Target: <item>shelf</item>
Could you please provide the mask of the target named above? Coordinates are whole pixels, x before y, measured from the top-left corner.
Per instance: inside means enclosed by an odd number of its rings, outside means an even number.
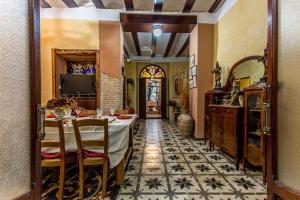
[[[249,112],[262,112],[262,110],[256,109],[249,109]]]
[[[249,132],[247,133],[253,135],[257,136],[261,136],[261,133],[253,132]]]

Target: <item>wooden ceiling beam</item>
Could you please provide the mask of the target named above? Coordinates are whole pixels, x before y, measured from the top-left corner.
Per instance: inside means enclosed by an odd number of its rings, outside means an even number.
[[[183,9],[183,12],[187,13],[191,11],[193,7],[196,0],[186,0],[186,2]]]
[[[152,33],[152,37],[151,52],[151,57],[155,57],[156,51],[157,41],[157,37],[153,34]]]
[[[226,1],[224,0],[215,0],[215,1],[210,8],[208,12],[210,13],[214,13],[218,10],[216,9],[222,4],[220,3],[224,3]]]
[[[101,9],[105,9],[105,7],[102,1],[103,0],[92,0],[96,8]]]
[[[163,4],[163,0],[155,0],[157,1],[154,0],[154,11],[157,12],[162,12]]]
[[[51,8],[51,5],[49,3],[44,0],[40,0],[40,4],[41,8]]]
[[[141,52],[139,43],[138,36],[137,32],[132,32],[132,35],[134,43],[138,56],[141,56]]]
[[[78,7],[78,6],[74,0],[61,0],[70,8],[74,8]]]
[[[175,25],[182,24],[197,24],[197,16],[189,15],[172,16],[170,15],[157,15],[139,14],[125,13],[121,13],[120,18],[120,20],[122,24],[131,23],[137,23],[135,24],[144,23],[150,23],[169,24],[177,24]]]
[[[180,50],[176,55],[176,57],[180,57],[189,44],[189,41],[190,37],[189,35],[187,39]]]
[[[124,3],[127,11],[131,11],[135,9],[134,8],[133,0],[124,0]]]
[[[169,54],[171,48],[173,44],[174,40],[176,36],[176,33],[172,33],[169,40],[167,47],[165,51],[164,57],[167,57]]]

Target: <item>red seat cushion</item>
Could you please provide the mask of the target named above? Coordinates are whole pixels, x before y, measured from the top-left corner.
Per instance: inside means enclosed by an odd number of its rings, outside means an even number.
[[[90,157],[105,157],[105,154],[101,152],[96,152],[87,150],[83,150],[85,156]]]
[[[60,153],[53,153],[41,152],[41,156],[45,159],[52,159],[59,158],[60,157]]]

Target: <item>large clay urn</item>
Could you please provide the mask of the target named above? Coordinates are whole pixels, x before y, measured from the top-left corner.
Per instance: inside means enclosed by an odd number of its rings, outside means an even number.
[[[177,122],[177,126],[180,131],[182,135],[186,137],[191,136],[191,135],[193,131],[193,119],[190,114],[189,114],[187,110],[183,110],[179,116],[178,115]]]

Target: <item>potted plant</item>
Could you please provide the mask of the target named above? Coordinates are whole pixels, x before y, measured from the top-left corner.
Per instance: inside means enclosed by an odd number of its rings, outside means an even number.
[[[183,136],[187,136],[186,137],[191,135],[193,131],[193,119],[190,115],[188,111],[189,111],[189,89],[188,80],[184,78],[181,78],[179,81],[179,101],[181,110],[181,114],[178,117],[177,121],[177,125]]]
[[[169,100],[168,104],[169,106],[169,121],[171,122],[175,122],[175,115],[174,111],[177,105],[177,102],[174,100]]]

